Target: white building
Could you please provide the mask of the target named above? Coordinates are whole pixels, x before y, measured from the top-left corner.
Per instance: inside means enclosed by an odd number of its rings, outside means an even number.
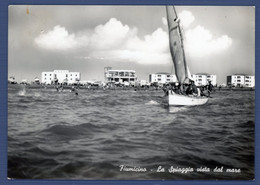
[[[149,77],[149,82],[152,83],[158,83],[160,85],[172,82],[177,82],[177,80],[176,75],[175,75],[168,73],[161,72],[161,73],[150,74]]]
[[[255,87],[255,76],[251,75],[245,75],[245,86],[248,87]]]
[[[53,84],[54,82],[54,76],[55,78],[54,72],[42,72],[42,75],[41,79],[43,80],[41,80],[43,84]]]
[[[104,69],[104,73],[105,81],[106,83],[113,82],[117,83],[124,84],[128,83],[134,85],[137,79],[137,76],[135,71],[133,70],[112,70],[112,68],[110,67],[105,67]]]
[[[205,73],[196,73],[198,74],[191,75],[191,76],[194,81],[196,86],[204,86],[208,84],[209,82],[210,81],[212,82],[210,83],[214,86],[217,84],[216,79],[216,75],[209,74]]]
[[[70,72],[67,70],[55,70],[52,72],[42,72],[42,83],[45,84],[54,84],[55,82],[58,83],[65,83],[70,84],[77,83],[80,79],[81,77],[79,72]]]
[[[255,76],[251,75],[239,74],[233,74],[235,75],[227,76],[227,84],[228,86],[241,87],[254,87],[255,85]]]
[[[11,76],[10,78],[9,76],[8,83],[13,84],[17,84],[16,80],[15,82],[15,77]]]

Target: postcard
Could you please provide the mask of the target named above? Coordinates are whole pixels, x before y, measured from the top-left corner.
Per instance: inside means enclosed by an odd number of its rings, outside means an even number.
[[[7,177],[12,180],[158,180],[241,180],[254,181],[255,177],[255,23],[255,6],[202,6],[140,5],[9,5],[8,10],[8,124]]]

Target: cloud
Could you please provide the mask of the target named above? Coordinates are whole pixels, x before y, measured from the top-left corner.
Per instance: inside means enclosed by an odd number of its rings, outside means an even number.
[[[195,57],[200,58],[204,56],[208,56],[214,54],[218,54],[225,51],[226,50],[232,45],[232,40],[229,36],[225,35],[224,35],[217,37],[213,37],[213,35],[210,30],[207,29],[200,25],[198,25],[194,28],[190,28],[190,25],[194,22],[195,18],[191,12],[184,10],[179,15],[180,21],[181,19],[181,24],[184,29],[186,29],[185,34],[185,43],[186,53],[190,55],[191,57]]]
[[[162,17],[162,22],[164,25],[168,25],[167,20],[165,17]]]
[[[182,24],[183,28],[185,28],[189,27],[191,23],[195,20],[195,18],[191,12],[189,11],[183,10],[183,11],[179,13],[179,17],[181,21],[181,26]]]
[[[99,25],[94,29],[94,33],[91,38],[91,43],[93,47],[100,49],[108,49],[112,47],[116,47],[122,44],[125,40],[130,31],[130,29],[128,25],[123,25],[121,22],[114,18],[112,18],[104,25]]]
[[[129,36],[137,30],[134,28],[130,30],[129,26],[123,24],[115,18],[111,18],[106,24],[97,26],[91,31],[88,30],[84,32],[74,33],[69,33],[66,28],[59,25],[56,26],[51,30],[47,32],[43,32],[34,40],[38,47],[55,51],[56,50],[67,50],[76,49],[80,47],[87,47],[91,49],[107,49],[115,47],[119,47],[125,40]]]
[[[120,21],[112,17],[110,20],[103,25],[96,26],[91,32],[69,33],[65,28],[58,25],[48,32],[43,32],[34,40],[38,47],[55,51],[59,50],[65,51],[80,48],[87,56],[80,57],[90,61],[94,59],[101,60],[114,60],[124,62],[134,62],[142,64],[164,64],[170,61],[168,34],[160,28],[156,29],[152,34],[148,34],[141,38],[137,36],[138,30],[136,27],[131,28],[127,25],[123,25]]]
[[[178,16],[180,19],[181,20],[180,23],[183,28],[186,28],[190,26],[191,24],[195,19],[195,18],[191,12],[189,11],[183,10],[185,11],[180,12],[178,15]],[[162,17],[162,22],[164,25],[168,25],[168,23],[166,17]]]
[[[185,48],[185,53],[189,55],[190,57],[195,58],[200,58],[206,56],[208,56],[214,54],[218,54],[225,51],[232,46],[232,39],[227,35],[222,35],[217,37],[213,37],[213,35],[211,31],[207,29],[200,25],[195,26],[197,27],[191,28],[191,24],[194,22],[195,18],[191,12],[184,10],[178,14],[181,21],[180,20],[181,25],[185,30],[184,40]],[[162,19],[163,24],[167,25],[167,20],[164,16]]]
[[[125,62],[133,62],[141,64],[156,64],[160,65],[169,63],[171,60],[169,49],[169,44],[168,31],[164,31],[162,28],[158,28],[150,34],[148,34],[142,37],[138,36],[138,29],[134,27],[131,28],[115,18],[111,18],[107,23],[98,25],[94,29],[78,33],[69,33],[65,28],[58,25],[48,32],[43,32],[34,40],[38,47],[55,51],[77,51],[77,57],[85,58],[87,61],[95,59],[100,60],[111,60]],[[232,39],[226,35],[223,35],[218,37],[214,37],[210,30],[207,29],[199,25],[191,29],[186,28],[185,41],[185,52],[192,57],[201,57],[220,53],[228,49],[232,44]],[[183,17],[182,24],[188,27],[195,19],[191,13],[187,11],[184,11],[179,14]],[[165,23],[164,17],[162,20]]]
[[[168,35],[160,28],[156,29],[151,35],[146,35],[141,39],[137,35],[133,35],[121,39],[126,40],[120,48],[115,47],[108,50],[100,50],[91,52],[91,57],[98,59],[101,58],[109,60],[115,60],[123,62],[135,62],[141,64],[157,64],[159,65],[167,63],[170,61],[170,55],[168,49],[169,45],[168,40]]]
[[[217,37],[213,37],[213,35],[210,31],[203,27],[199,25],[200,26],[197,26],[193,29],[187,30],[185,36],[186,36],[186,40],[185,44],[187,51],[190,55],[192,57],[201,57],[210,55],[214,54],[218,54],[225,51],[226,50],[232,45],[232,39],[226,35],[224,35]]]
[[[74,34],[69,34],[67,30],[59,25],[57,25],[51,30],[46,33],[42,31],[40,35],[36,38],[35,37],[35,42],[39,47],[52,50],[65,50],[72,49],[78,46],[78,44],[77,39],[76,39]]]
[[[146,35],[145,34],[144,39],[140,39],[140,38],[136,36],[133,38],[129,39],[126,45],[127,48],[131,50],[143,51],[152,52],[165,52],[167,49],[169,44],[168,43],[168,34],[161,29],[163,28],[158,28],[158,29],[154,31],[151,35]]]

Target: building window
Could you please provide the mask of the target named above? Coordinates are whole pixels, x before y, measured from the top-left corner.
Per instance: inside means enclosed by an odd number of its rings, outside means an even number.
[[[158,81],[161,81],[161,78],[158,78]]]
[[[44,75],[47,76],[47,74]]]
[[[132,72],[130,72],[130,77],[134,77],[135,74]]]
[[[68,77],[68,74],[66,74],[66,77]]]
[[[161,75],[156,75],[159,77],[161,77]]]

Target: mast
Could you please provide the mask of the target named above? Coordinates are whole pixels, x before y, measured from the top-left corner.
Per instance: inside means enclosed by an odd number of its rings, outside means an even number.
[[[183,40],[183,36],[181,31],[179,22],[180,22],[175,9],[174,6],[166,6],[167,19],[168,23],[169,35],[169,42],[171,54],[175,69],[175,73],[178,81],[182,84],[184,83],[186,79],[189,79],[188,75],[188,71],[185,56]]]

